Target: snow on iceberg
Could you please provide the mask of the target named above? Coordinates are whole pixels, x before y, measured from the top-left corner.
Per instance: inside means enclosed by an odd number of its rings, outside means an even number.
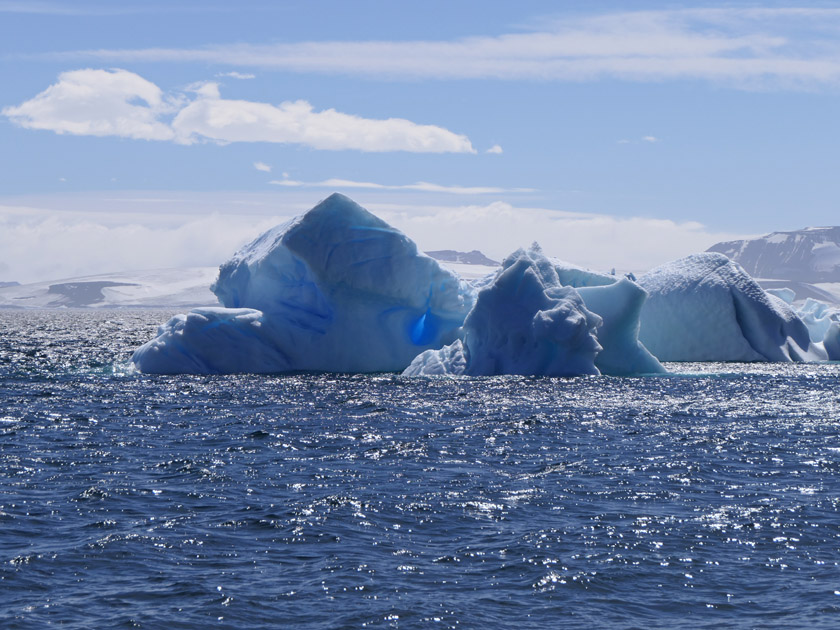
[[[528,250],[519,250],[507,258],[494,280],[479,292],[475,305],[465,320],[461,339],[439,350],[429,350],[418,356],[403,373],[408,376],[435,375],[487,375],[508,374],[557,376],[606,373],[617,374],[661,372],[663,367],[637,340],[639,307],[645,296],[644,292],[627,279],[616,283],[614,277],[598,274],[548,259],[535,244]]]
[[[812,343],[806,326],[783,300],[768,294],[737,264],[722,254],[709,252],[693,255],[662,265],[641,276],[638,282],[650,295],[641,310],[640,341],[662,361],[809,361],[824,360],[826,356],[822,348]]]
[[[335,193],[302,216],[263,234],[224,264],[212,288],[225,308],[203,308],[174,318],[161,328],[158,336],[137,350],[131,359],[140,371],[151,373],[211,373],[309,371],[352,372],[398,371],[404,369],[419,352],[452,342],[474,300],[474,289],[419,251],[413,241],[348,198]]]

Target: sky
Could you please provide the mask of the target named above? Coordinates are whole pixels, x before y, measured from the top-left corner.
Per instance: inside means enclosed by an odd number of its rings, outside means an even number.
[[[479,249],[497,259],[536,240],[549,255],[595,269],[641,271],[725,240],[811,226],[837,224],[840,70],[840,10],[827,3],[760,2],[438,1],[407,3],[379,1],[157,1],[131,2],[0,0],[0,280],[30,282],[117,271],[219,264],[262,231],[307,209],[336,190],[349,196],[414,239],[422,249]]]

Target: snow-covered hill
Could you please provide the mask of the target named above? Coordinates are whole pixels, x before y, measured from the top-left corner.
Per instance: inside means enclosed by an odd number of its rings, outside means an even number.
[[[756,278],[797,281],[811,284],[840,282],[840,226],[833,227],[814,227],[785,232],[775,232],[758,238],[717,243],[707,251],[722,253],[740,264],[748,273]]]
[[[501,263],[491,259],[478,250],[473,250],[469,252],[462,252],[454,250],[437,250],[424,252],[429,256],[441,262],[465,264],[477,265],[493,267],[498,267]]]
[[[218,304],[218,300],[209,287],[218,275],[218,267],[194,267],[113,273],[4,287],[0,289],[0,308],[117,307],[185,307]]]

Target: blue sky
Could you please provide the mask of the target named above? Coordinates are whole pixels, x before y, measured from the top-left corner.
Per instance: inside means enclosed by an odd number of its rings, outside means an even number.
[[[412,236],[424,248],[481,249],[496,258],[538,239],[547,253],[587,266],[638,271],[731,237],[836,223],[838,131],[835,123],[840,81],[840,10],[819,1],[805,8],[792,3],[511,2],[29,2],[0,0],[0,252],[0,279],[30,281],[125,269],[217,264],[261,230],[310,207],[334,190],[344,192]]]

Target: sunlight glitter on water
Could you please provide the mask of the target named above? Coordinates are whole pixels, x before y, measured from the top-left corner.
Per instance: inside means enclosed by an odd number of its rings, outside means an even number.
[[[690,377],[541,379],[509,378],[411,380],[391,375],[329,376],[153,377],[112,371],[160,318],[160,313],[0,314],[17,333],[0,339],[0,452],[5,466],[0,471],[0,585],[7,603],[0,607],[0,626],[30,628],[46,626],[238,627],[458,627],[520,625],[526,627],[639,627],[799,626],[832,627],[840,611],[840,482],[838,365],[689,365]]]

